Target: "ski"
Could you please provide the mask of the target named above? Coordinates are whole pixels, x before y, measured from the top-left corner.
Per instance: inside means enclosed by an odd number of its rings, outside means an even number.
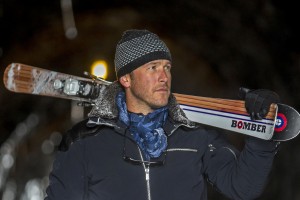
[[[99,96],[100,92],[106,85],[110,84],[110,82],[98,79],[92,79],[95,77],[85,78],[71,75],[31,66],[17,63],[12,63],[5,69],[3,79],[5,87],[9,90],[13,92],[29,94],[47,96],[68,99],[85,102],[91,102]]]
[[[267,140],[282,141],[286,141],[292,139],[298,135],[300,130],[300,114],[293,108],[284,104],[271,104],[269,112],[265,118],[261,120],[252,121],[245,108],[245,102],[241,100],[235,100],[204,97],[181,94],[174,93],[174,96],[189,119],[194,122],[215,127],[226,130]],[[96,100],[102,93],[105,88],[110,82],[97,78],[85,72],[88,78],[80,77],[31,66],[18,63],[11,63],[5,70],[3,78],[4,84],[7,89],[13,92],[53,97],[73,100],[77,101],[82,105],[89,105],[93,106]]]

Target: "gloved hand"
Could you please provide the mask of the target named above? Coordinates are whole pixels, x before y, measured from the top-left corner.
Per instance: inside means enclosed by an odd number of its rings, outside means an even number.
[[[245,100],[245,107],[248,113],[249,113],[252,120],[261,120],[262,118],[266,116],[269,111],[270,105],[273,103],[279,103],[280,101],[278,94],[272,91],[266,89],[262,89],[252,90],[245,88],[241,87],[239,90],[239,96],[243,99]]]
[[[57,149],[60,151],[67,151],[72,143],[83,138],[87,136],[96,134],[100,128],[102,126],[98,126],[90,127],[86,126],[88,119],[86,120],[84,120],[76,124],[69,130],[64,134],[61,142]]]

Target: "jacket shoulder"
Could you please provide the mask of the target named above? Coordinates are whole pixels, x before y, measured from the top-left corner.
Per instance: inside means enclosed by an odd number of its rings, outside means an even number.
[[[104,127],[100,125],[99,125],[91,127],[87,126],[87,123],[89,119],[86,119],[81,121],[76,124],[63,135],[62,139],[58,148],[59,151],[67,151],[72,143],[73,143],[86,137],[95,135]]]

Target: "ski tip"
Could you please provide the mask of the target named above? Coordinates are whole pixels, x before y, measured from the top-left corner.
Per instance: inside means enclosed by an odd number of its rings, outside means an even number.
[[[272,140],[277,141],[287,141],[293,139],[299,135],[300,131],[300,116],[299,112],[292,107],[284,104],[278,104],[278,110],[274,132],[272,139]]]
[[[12,63],[8,65],[5,69],[3,76],[3,81],[5,88],[8,88],[6,89],[11,90],[12,86],[11,82],[12,80],[12,78],[13,76],[11,68],[12,69],[14,65],[14,63]]]
[[[31,88],[30,87],[28,84],[29,81],[33,75],[30,72],[30,70],[27,70],[31,67],[30,66],[19,63],[10,63],[5,69],[3,76],[3,81],[5,88],[9,90],[10,91],[14,92],[23,93],[21,92],[27,93],[27,90]]]

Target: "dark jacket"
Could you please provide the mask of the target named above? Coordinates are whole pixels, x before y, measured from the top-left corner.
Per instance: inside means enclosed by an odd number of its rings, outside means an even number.
[[[84,134],[76,133],[68,143],[72,143],[66,151],[58,152],[50,177],[50,183],[47,189],[47,200],[79,200],[83,199],[96,200],[145,200],[192,200],[207,199],[206,185],[207,181],[214,185],[216,189],[231,199],[254,199],[260,195],[266,183],[272,164],[276,149],[275,144],[271,142],[248,138],[241,154],[233,147],[215,129],[196,125],[187,119],[172,96],[169,103],[169,117],[164,127],[165,132],[168,136],[168,144],[167,151],[157,159],[151,161],[154,166],[143,163],[141,153],[137,145],[124,125],[117,120],[117,112],[115,107],[114,96],[119,90],[117,84],[113,84],[107,88],[108,94],[105,99],[100,99],[90,114],[90,118],[98,121],[90,120],[89,126],[98,127],[96,131],[88,137]],[[135,164],[125,159],[130,158],[136,160]],[[106,111],[102,110],[105,104]],[[136,164],[139,159],[141,164]]]

